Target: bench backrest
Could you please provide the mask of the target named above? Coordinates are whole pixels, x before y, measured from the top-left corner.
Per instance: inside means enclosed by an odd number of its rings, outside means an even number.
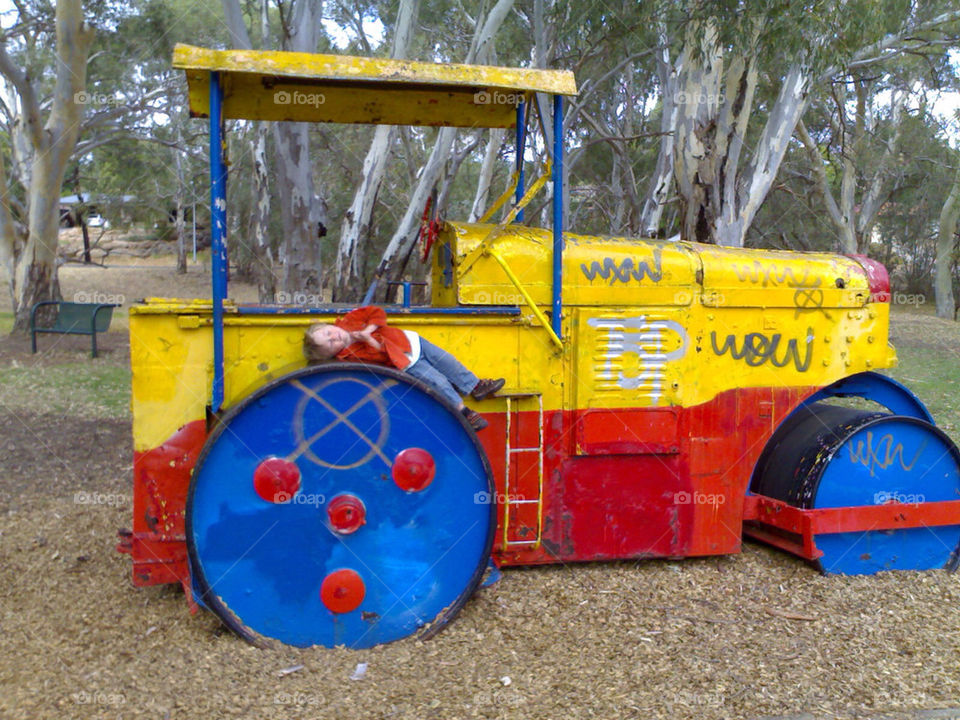
[[[61,302],[57,306],[57,316],[52,328],[59,330],[90,330],[91,317],[97,307],[96,304]],[[113,307],[105,307],[96,316],[96,333],[106,332],[111,322]]]

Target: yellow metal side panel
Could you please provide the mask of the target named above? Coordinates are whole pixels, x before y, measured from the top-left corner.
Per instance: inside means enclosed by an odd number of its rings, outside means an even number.
[[[180,320],[197,320],[198,316],[154,313],[148,314],[138,313],[135,306],[130,312],[129,323],[131,352],[133,435],[135,451],[144,451],[157,447],[188,422],[204,418],[209,398],[212,367],[212,345],[210,331],[182,328]]]
[[[865,304],[870,294],[868,280],[861,265],[854,259],[839,255],[823,253],[807,253],[767,250],[762,251],[703,245],[698,247],[703,267],[703,284],[705,293],[714,297],[712,304],[734,306],[796,307],[802,311],[825,307],[859,307]]]
[[[797,312],[794,308],[779,308],[760,311],[754,308],[712,308],[695,304],[688,308],[594,308],[578,310],[575,407],[596,407],[693,406],[708,401],[720,393],[739,387],[795,387],[824,386],[852,373],[894,366],[897,358],[888,343],[889,305],[872,303],[864,308]]]
[[[132,406],[135,450],[142,451],[159,446],[187,422],[204,418],[212,380],[212,337],[209,306],[160,302],[132,308],[130,321],[133,385]],[[413,330],[453,354],[480,376],[507,378],[507,389],[542,392],[546,409],[559,409],[563,403],[561,359],[555,356],[545,332],[528,317],[433,316],[389,314],[391,326]],[[225,408],[232,406],[264,384],[304,365],[301,346],[303,331],[313,322],[334,320],[336,316],[226,316],[224,334],[225,375]],[[502,411],[502,400],[467,401],[482,411]]]
[[[565,305],[632,306],[677,306],[699,304],[718,307],[793,308],[798,312],[817,311],[829,308],[858,308],[866,304],[870,295],[868,279],[861,265],[855,259],[829,254],[727,248],[691,243],[675,243],[645,239],[593,237],[564,233],[563,300]],[[494,247],[539,306],[550,304],[552,281],[552,232],[538,228],[508,226],[494,235],[495,225],[446,223],[440,237],[453,246],[458,262],[475,255],[477,247]],[[519,304],[523,301],[499,264],[490,255],[482,255],[474,262],[457,268],[457,299],[464,304]]]
[[[391,325],[417,332],[452,353],[480,376],[507,378],[507,390],[542,392],[544,409],[624,407],[691,406],[707,402],[721,392],[739,387],[818,387],[857,372],[894,366],[897,357],[888,343],[889,305],[873,304],[854,309],[826,309],[707,307],[695,302],[688,306],[571,308],[564,320],[565,356],[571,360],[569,385],[563,382],[563,358],[555,354],[546,333],[526,311],[521,317],[497,316],[390,315]],[[131,309],[130,320],[135,450],[143,451],[160,445],[185,423],[204,418],[212,376],[212,346],[209,305],[156,303]],[[303,330],[315,320],[333,321],[334,316],[229,316],[225,319],[225,407],[233,405],[265,383],[303,365],[301,342]],[[501,411],[502,399],[471,403],[482,411]]]
[[[687,244],[652,240],[594,237],[566,233],[563,263],[563,297],[565,305],[687,305],[693,299],[690,290],[695,285],[699,259]],[[549,230],[510,225],[493,244],[538,305],[550,305],[552,282],[552,234]],[[523,302],[497,262],[489,257],[482,257],[464,273],[458,273],[457,284],[460,303],[468,304],[519,304]],[[445,240],[454,244],[458,258],[462,258],[486,238],[493,226],[476,224],[446,223],[442,235]]]

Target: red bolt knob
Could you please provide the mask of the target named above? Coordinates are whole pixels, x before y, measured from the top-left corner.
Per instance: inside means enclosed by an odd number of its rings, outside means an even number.
[[[327,506],[328,518],[333,529],[340,534],[351,534],[365,524],[365,507],[362,501],[354,495],[342,494],[332,499]]]
[[[392,476],[395,483],[402,489],[408,492],[418,492],[428,487],[434,478],[436,470],[436,463],[429,452],[420,448],[412,447],[399,452],[392,466]]]
[[[356,571],[349,569],[339,569],[329,574],[322,583],[320,591],[321,600],[326,608],[332,612],[340,614],[350,612],[358,608],[365,596],[365,585],[361,577]]]
[[[253,477],[254,489],[261,498],[269,502],[282,503],[289,501],[300,489],[301,483],[300,470],[296,464],[281,458],[271,457],[261,462],[254,471]]]

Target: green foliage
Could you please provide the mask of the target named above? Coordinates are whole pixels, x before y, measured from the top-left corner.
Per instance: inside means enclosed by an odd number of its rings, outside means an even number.
[[[714,26],[727,61],[739,55],[751,58],[761,71],[753,114],[744,139],[748,159],[788,64],[801,61],[814,71],[843,64],[908,20],[926,20],[952,7],[950,0],[849,0],[701,0],[595,3],[545,2],[548,66],[575,70],[583,110],[567,131],[570,204],[567,228],[589,234],[637,234],[639,211],[657,160],[662,103],[656,51],[664,35],[673,62],[683,48],[687,32]],[[169,218],[179,196],[191,212],[195,203],[200,231],[209,227],[206,121],[187,118],[184,75],[169,66],[176,42],[215,47],[230,45],[221,4],[179,0],[91,0],[84,7],[98,30],[88,70],[90,91],[111,101],[88,108],[83,142],[104,142],[78,155],[68,172],[65,191],[112,197],[135,194],[137,202],[123,204],[132,221],[154,227],[158,236],[172,232]],[[916,110],[904,126],[901,151],[877,227],[884,244],[870,251],[892,266],[903,288],[922,281],[928,271],[930,242],[952,162],[945,160],[945,141],[926,112]],[[749,244],[814,249],[834,249],[837,235],[825,216],[802,146],[791,145],[776,185],[747,237]],[[333,266],[342,218],[359,183],[373,128],[362,126],[318,126],[310,129],[315,185],[330,210],[326,237],[320,240],[325,272]],[[362,264],[370,274],[404,212],[437,132],[430,128],[404,128],[392,148]],[[400,0],[366,0],[356,3],[326,3],[318,52],[384,56],[390,52]],[[468,54],[476,20],[495,4],[422,0],[409,58],[460,63]],[[229,130],[228,234],[232,260],[248,263],[254,202],[252,147],[255,125],[231,121]],[[932,46],[868,71],[878,93],[894,87],[938,87],[957,81],[941,46]],[[830,86],[813,86],[805,122],[823,149],[830,184],[837,191],[843,157],[841,138],[850,124],[836,113]],[[51,90],[53,4],[48,0],[26,2],[36,22],[11,52],[40,83],[43,97]],[[534,0],[518,0],[495,39],[497,64],[530,67],[534,56]],[[445,214],[464,219],[470,211],[486,140],[486,132],[460,168]],[[254,47],[277,47],[282,23],[289,19],[291,0],[269,1],[270,38],[261,38],[259,0],[240,0]],[[892,127],[882,110],[858,160],[861,179],[870,176]],[[490,193],[495,198],[508,183],[513,159],[508,136]],[[275,250],[283,239],[276,187],[271,187],[271,241]],[[542,167],[543,143],[531,140],[526,173],[530,182]],[[527,210],[527,223],[549,225],[549,211],[541,213],[546,192]],[[360,34],[363,20],[382,23],[383,41]],[[674,203],[665,212],[663,227],[668,236],[677,229]],[[271,177],[280,172],[271,132],[267,137]],[[474,136],[462,130],[456,146],[461,149]],[[0,127],[0,152],[8,152],[8,140]],[[178,178],[174,154],[182,161]]]

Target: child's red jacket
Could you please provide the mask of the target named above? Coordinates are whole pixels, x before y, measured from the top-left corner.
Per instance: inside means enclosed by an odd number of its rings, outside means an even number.
[[[409,365],[410,361],[406,354],[411,351],[411,344],[403,331],[388,326],[386,312],[381,308],[369,305],[352,310],[333,323],[339,327],[350,332],[360,331],[372,324],[378,328],[371,334],[382,346],[382,350],[376,350],[366,343],[361,341],[353,343],[337,353],[336,357],[341,360],[378,364],[403,370]]]

